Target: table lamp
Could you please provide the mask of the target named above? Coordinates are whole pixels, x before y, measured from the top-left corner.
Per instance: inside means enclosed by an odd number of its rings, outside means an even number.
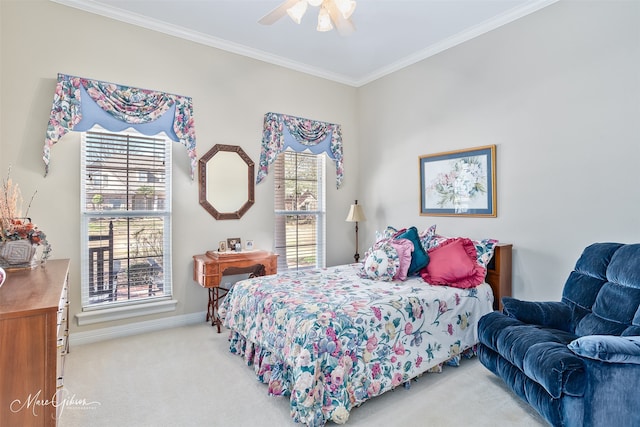
[[[358,252],[358,222],[366,221],[366,218],[363,212],[361,205],[358,205],[358,201],[356,199],[354,204],[351,205],[348,215],[346,219],[347,222],[355,222],[355,232],[356,252],[354,257],[356,264],[359,260],[360,256]]]

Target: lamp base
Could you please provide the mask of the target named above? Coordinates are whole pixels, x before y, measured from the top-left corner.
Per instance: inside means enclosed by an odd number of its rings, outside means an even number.
[[[359,261],[360,256],[357,252],[354,256],[355,263],[358,263]]]

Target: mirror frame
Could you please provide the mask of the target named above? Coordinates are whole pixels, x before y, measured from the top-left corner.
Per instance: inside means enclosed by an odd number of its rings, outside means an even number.
[[[204,155],[199,160],[199,204],[212,215],[215,219],[219,220],[240,219],[255,202],[254,169],[254,163],[241,147],[232,145],[216,144]],[[219,151],[232,152],[236,152],[247,165],[248,195],[248,199],[241,208],[234,212],[219,212],[207,199],[207,178],[206,174],[207,164]]]

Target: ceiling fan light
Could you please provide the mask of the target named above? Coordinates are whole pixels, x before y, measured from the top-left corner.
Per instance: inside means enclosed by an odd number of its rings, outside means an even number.
[[[295,23],[300,24],[301,20],[305,13],[307,9],[307,1],[303,0],[300,0],[293,6],[287,9],[287,13]]]
[[[333,29],[333,25],[332,25],[330,16],[327,10],[323,7],[320,11],[318,16],[318,20],[317,31],[322,32],[330,31]]]
[[[323,2],[323,0],[307,0],[308,4],[312,6],[316,7],[320,6]]]
[[[356,7],[356,1],[352,0],[333,0],[336,6],[342,15],[344,19],[348,19],[353,13]]]

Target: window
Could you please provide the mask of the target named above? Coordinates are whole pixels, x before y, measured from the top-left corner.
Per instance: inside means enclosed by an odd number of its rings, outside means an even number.
[[[285,151],[279,155],[274,164],[275,246],[275,251],[278,255],[278,271],[319,267],[325,267],[325,156]]]
[[[172,294],[171,281],[170,235],[171,225],[171,142],[163,137],[149,137],[130,132],[112,133],[90,131],[83,134],[82,143],[81,187],[82,213],[82,305],[84,310],[170,298]]]

